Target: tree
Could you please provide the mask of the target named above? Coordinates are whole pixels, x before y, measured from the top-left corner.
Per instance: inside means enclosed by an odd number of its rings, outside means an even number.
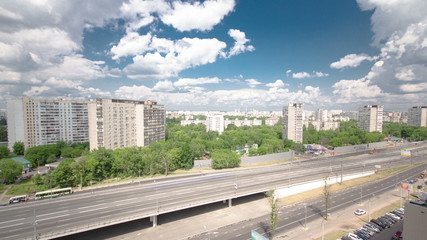
[[[270,238],[273,239],[277,226],[277,224],[279,220],[279,207],[278,200],[275,196],[274,194],[274,190],[269,190],[267,193],[270,209],[271,209],[270,214],[270,219],[269,217],[270,223]]]
[[[66,159],[62,161],[61,162],[56,169],[53,171],[52,176],[53,184],[56,186],[65,187],[69,187],[74,186],[78,183],[77,182],[76,176],[78,175],[74,169],[73,166],[75,164],[75,160],[71,159]]]
[[[241,161],[240,156],[239,156],[235,153],[229,150],[225,149],[216,149],[211,152],[212,163],[212,167],[215,169],[230,168],[239,166]]]
[[[0,145],[0,159],[7,157],[8,157],[10,152],[8,148],[7,147],[2,145],[1,147]]]
[[[24,155],[25,151],[24,143],[20,141],[18,141],[14,143],[13,148],[13,152],[18,155]]]
[[[8,136],[7,127],[5,126],[0,126],[0,141],[8,141]]]
[[[32,182],[37,185],[43,185],[43,180],[41,176],[40,177],[40,173],[39,175],[38,173],[33,176],[35,177],[32,177]]]
[[[11,159],[4,159],[0,161],[0,178],[6,183],[14,183],[17,178],[22,172],[22,165]]]
[[[331,201],[331,195],[330,184],[329,186],[327,182],[328,180],[328,176],[324,178],[323,198],[324,199],[325,207],[325,220],[329,219],[328,218],[328,211]]]

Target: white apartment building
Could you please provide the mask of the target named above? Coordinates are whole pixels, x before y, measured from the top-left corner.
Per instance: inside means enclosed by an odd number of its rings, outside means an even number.
[[[88,102],[86,101],[47,100],[24,97],[25,98],[8,101],[7,105],[8,125],[8,146],[11,150],[15,142],[20,141],[24,143],[25,148],[42,145],[54,144],[60,141],[64,141],[74,143],[80,143],[89,141],[88,128]]]
[[[197,119],[193,120],[194,119],[190,119],[186,120],[181,120],[180,125],[183,126],[194,124],[201,124],[206,125],[207,120],[206,122],[206,120],[201,120]]]
[[[289,139],[294,141],[298,143],[302,143],[303,139],[303,103],[289,103],[288,106],[283,107],[283,125],[282,138],[285,139]]]
[[[163,105],[159,105],[155,102],[149,101],[126,100],[101,98],[103,99],[96,99],[96,102],[89,103],[89,141],[91,150],[101,147],[109,149],[113,149],[134,146],[146,146],[156,141],[165,139],[165,109]]]
[[[272,118],[267,118],[265,121],[265,125],[269,126],[273,126],[279,122],[279,118],[275,117],[270,117]]]
[[[310,126],[314,127],[317,131],[324,130],[335,130],[339,128],[340,124],[340,122],[336,121],[317,121],[307,120],[307,119],[303,121],[304,126],[308,127]]]
[[[328,111],[328,110],[321,109],[317,109],[314,113],[314,119],[322,122],[328,121],[329,117],[330,119],[330,115]]]
[[[209,131],[217,131],[221,135],[224,130],[224,115],[221,113],[213,113],[215,114],[210,114],[207,116],[206,125],[207,125],[206,130]]]
[[[415,106],[409,109],[408,110],[408,125],[413,126],[423,127],[427,127],[427,106]]]
[[[245,119],[241,120],[237,119],[228,119],[224,120],[225,127],[226,129],[228,125],[233,124],[237,127],[246,126],[258,126],[262,125],[262,120],[254,119],[253,120]]]
[[[368,132],[376,132],[374,131],[382,132],[383,116],[383,106],[381,105],[365,105],[364,107],[359,110],[359,117],[358,126],[359,128]]]

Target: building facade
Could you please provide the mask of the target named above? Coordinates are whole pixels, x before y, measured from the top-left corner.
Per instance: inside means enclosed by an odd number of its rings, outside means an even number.
[[[211,114],[207,115],[206,126],[206,130],[209,131],[217,131],[221,135],[224,130],[224,115],[221,113],[214,113],[216,114]]]
[[[415,106],[409,109],[408,110],[408,125],[413,126],[423,127],[427,127],[427,106]]]
[[[303,139],[303,104],[301,103],[291,103],[287,106],[283,107],[283,123],[282,138],[284,139],[288,139],[293,140],[293,141],[298,143],[302,143]]]
[[[113,149],[134,146],[146,146],[156,141],[165,139],[165,109],[163,105],[157,105],[157,102],[147,101],[124,100],[116,99],[105,99],[103,98],[89,104],[88,112],[89,118],[89,141],[91,150],[101,147],[109,149]]]
[[[381,105],[365,105],[364,107],[359,110],[359,117],[358,126],[359,128],[368,132],[382,132],[383,116],[383,106]]]
[[[88,129],[88,101],[82,101],[50,100],[34,99],[26,97],[20,99],[7,101],[8,125],[8,146],[11,150],[15,142],[20,141],[24,143],[25,148],[42,145],[54,144],[61,141],[76,143],[88,142],[89,138]]]

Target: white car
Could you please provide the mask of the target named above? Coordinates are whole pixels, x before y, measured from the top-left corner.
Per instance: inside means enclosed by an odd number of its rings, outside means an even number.
[[[360,237],[353,233],[348,233],[348,235],[347,236],[353,240],[362,240]]]
[[[354,214],[359,216],[362,215],[366,214],[366,211],[362,209],[357,209],[354,213]]]

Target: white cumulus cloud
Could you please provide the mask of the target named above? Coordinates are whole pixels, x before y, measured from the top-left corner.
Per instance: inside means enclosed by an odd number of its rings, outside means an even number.
[[[228,54],[228,58],[229,57],[248,51],[253,51],[256,49],[251,45],[246,45],[250,40],[246,38],[245,33],[239,30],[235,29],[230,29],[228,32],[229,35],[235,40],[235,44],[234,45],[231,49]]]
[[[207,0],[202,2],[200,1],[182,2],[184,1],[175,1],[171,2],[171,8],[167,11],[165,11],[160,14],[160,18],[165,24],[170,25],[180,31],[184,31],[197,30],[203,31],[210,30],[216,25],[228,14],[234,9],[235,4],[235,0]]]
[[[276,80],[274,83],[270,83],[266,84],[267,87],[276,88],[282,88],[286,86],[288,86],[288,84],[285,84],[282,80],[278,79],[280,80]]]
[[[375,57],[371,57],[365,54],[350,54],[345,56],[338,61],[331,63],[330,66],[331,68],[340,69],[348,67],[356,67],[360,65],[363,61],[371,61],[375,60]]]

